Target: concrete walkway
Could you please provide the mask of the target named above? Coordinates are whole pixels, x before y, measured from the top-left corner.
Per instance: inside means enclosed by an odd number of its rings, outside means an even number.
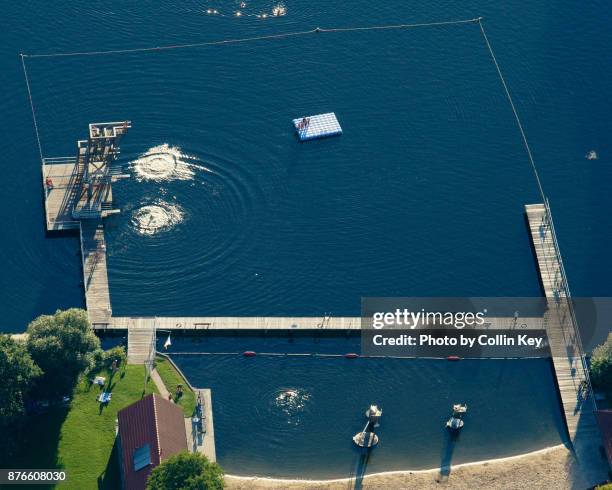
[[[170,394],[156,369],[153,369],[150,374],[151,379],[154,383],[158,389],[159,393],[164,399],[169,400]]]

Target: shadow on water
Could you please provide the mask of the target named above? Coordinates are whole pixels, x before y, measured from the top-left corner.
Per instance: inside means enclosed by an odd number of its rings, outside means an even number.
[[[445,443],[442,452],[441,457],[439,479],[440,482],[444,482],[449,478],[451,471],[452,458],[455,448],[455,446],[458,441],[459,435],[460,433],[457,431],[453,431],[445,430]]]
[[[363,483],[363,478],[364,478],[371,453],[371,449],[361,449],[355,458],[353,467],[354,469],[352,475],[354,477],[349,480],[348,488],[351,488],[357,490],[361,490]]]

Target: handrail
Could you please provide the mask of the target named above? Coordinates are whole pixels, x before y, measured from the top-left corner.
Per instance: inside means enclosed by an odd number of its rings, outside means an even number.
[[[588,391],[593,404],[594,409],[597,410],[597,404],[593,393],[589,370],[577,320],[574,309],[572,299],[559,245],[557,239],[549,201],[545,198],[544,207],[545,205],[545,217],[550,230],[556,257],[559,266],[559,270],[561,277],[561,282],[559,286],[563,289],[568,306],[568,310],[570,315],[570,320],[575,334],[576,344],[585,376],[585,382],[587,383]]]

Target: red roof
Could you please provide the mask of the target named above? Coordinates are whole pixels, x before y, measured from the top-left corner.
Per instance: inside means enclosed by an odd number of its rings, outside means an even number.
[[[126,490],[145,490],[147,479],[152,469],[162,461],[175,454],[187,450],[187,443],[183,413],[181,408],[156,394],[151,394],[118,412],[119,433],[121,448],[122,473]],[[150,464],[137,471],[134,468],[134,452],[147,444],[150,448]]]
[[[597,418],[601,431],[604,445],[610,466],[612,466],[612,410],[597,410],[596,413]]]

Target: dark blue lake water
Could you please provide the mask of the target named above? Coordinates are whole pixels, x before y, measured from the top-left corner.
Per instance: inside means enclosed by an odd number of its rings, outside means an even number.
[[[91,121],[131,119],[134,127],[123,141],[121,163],[134,177],[114,185],[115,199],[124,212],[107,220],[108,260],[112,304],[115,315],[357,315],[361,296],[538,296],[538,279],[523,216],[523,205],[540,199],[511,111],[476,24],[402,31],[334,33],[205,48],[92,57],[30,59],[28,64],[45,157],[70,155]],[[482,16],[521,115],[552,207],[571,285],[575,295],[608,295],[612,229],[607,225],[612,204],[610,152],[611,12],[606,2],[447,2],[285,2],[286,16],[261,19],[275,3],[251,1],[236,18],[239,2],[164,1],[139,3],[17,2],[4,4],[0,47],[1,121],[4,138],[0,186],[3,330],[20,331],[36,315],[83,304],[77,239],[45,239],[39,161],[18,52],[48,52],[135,47],[232,38],[325,27],[437,21]],[[218,456],[230,473],[321,477],[354,475],[359,461],[349,439],[363,424],[362,412],[371,401],[385,409],[380,442],[366,471],[435,467],[450,458],[456,463],[518,453],[560,442],[559,413],[549,364],[544,360],[436,362],[398,360],[295,358],[176,355],[176,360],[195,385],[213,387]],[[340,138],[298,145],[289,122],[296,116],[335,111],[345,132]],[[469,424],[450,455],[442,424],[456,400],[470,403]],[[324,349],[345,353],[348,345],[324,344]],[[600,158],[584,158],[593,149]]]
[[[231,474],[315,478],[346,477],[383,471],[423,469],[513,455],[558,444],[564,440],[564,426],[561,418],[550,362],[546,359],[446,361],[395,359],[357,359],[259,355],[253,359],[239,355],[191,355],[184,352],[233,352],[251,349],[261,352],[279,352],[341,354],[358,349],[359,338],[250,337],[175,338],[172,348],[172,357],[194,386],[212,388],[217,458]],[[365,426],[364,411],[373,402],[383,407],[382,423],[377,432],[381,441],[365,464],[350,438]],[[453,403],[468,402],[466,424],[457,442],[452,444],[444,427]]]
[[[107,221],[110,283],[114,314],[223,315],[358,314],[361,295],[537,295],[540,289],[522,214],[523,204],[538,200],[535,183],[511,113],[476,25],[411,30],[326,34],[237,45],[99,57],[32,59],[28,63],[45,156],[70,155],[89,121],[131,119],[134,127],[123,142],[121,162],[135,177],[115,185],[115,199],[124,213]],[[604,272],[612,266],[609,250],[612,230],[606,225],[612,198],[607,190],[610,177],[610,98],[606,96],[612,68],[608,61],[610,11],[602,1],[584,5],[576,1],[518,3],[474,1],[460,3],[285,2],[286,15],[279,18],[256,18],[274,5],[263,1],[249,2],[241,17],[232,16],[239,3],[166,2],[131,5],[107,1],[103,7],[67,2],[5,4],[0,63],[2,123],[5,139],[1,185],[3,272],[0,279],[5,330],[19,331],[37,314],[83,304],[76,239],[44,239],[39,163],[18,52],[44,52],[154,45],[249,36],[323,26],[345,26],[469,18],[482,14],[524,122],[553,209],[571,284],[576,295],[609,294]],[[343,137],[298,145],[289,123],[294,116],[335,110],[345,133]],[[597,160],[584,159],[590,149],[600,154]],[[217,9],[221,15],[207,15],[207,8]]]

